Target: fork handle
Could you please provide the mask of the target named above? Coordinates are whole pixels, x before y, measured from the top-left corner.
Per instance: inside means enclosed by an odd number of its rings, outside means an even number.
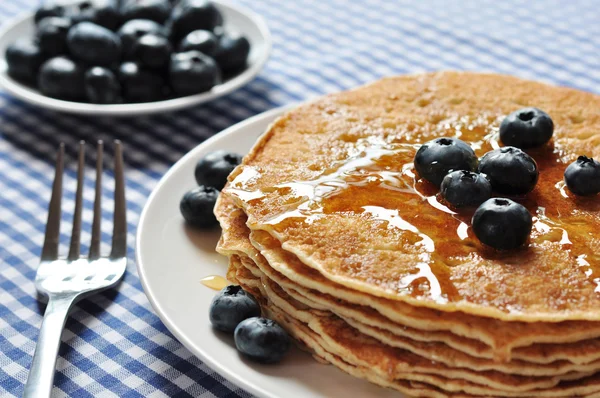
[[[57,297],[50,297],[42,323],[29,374],[25,387],[23,395],[24,398],[35,398],[50,397],[51,392],[53,385],[57,356],[61,342],[61,335],[70,309],[74,302],[75,296],[59,296]]]

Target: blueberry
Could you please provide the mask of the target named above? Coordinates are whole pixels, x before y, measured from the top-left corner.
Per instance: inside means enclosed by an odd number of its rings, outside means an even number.
[[[439,187],[446,174],[451,171],[460,170],[474,171],[477,166],[477,158],[472,148],[464,142],[455,138],[437,138],[422,145],[417,152],[414,159],[414,165],[416,170],[421,177],[429,181]]]
[[[441,193],[445,200],[455,207],[464,207],[477,206],[491,197],[492,189],[490,182],[484,175],[464,170],[458,170],[449,173],[444,178],[441,185]]]
[[[142,66],[156,69],[165,67],[169,63],[172,50],[170,42],[166,37],[152,33],[148,33],[137,40],[133,45],[126,57]]]
[[[120,102],[120,86],[116,76],[111,70],[103,67],[93,67],[86,72],[84,78],[87,100],[92,103],[103,104],[112,104]]]
[[[120,25],[120,17],[117,4],[118,0],[85,0],[74,4],[68,8],[67,15],[73,19],[74,23],[85,22],[90,22],[96,24],[113,31]]]
[[[493,190],[501,194],[514,195],[523,195],[533,190],[537,182],[539,174],[535,160],[518,148],[512,147],[504,147],[486,153],[481,159],[479,165],[478,172],[485,174],[491,182]]]
[[[119,61],[121,56],[121,45],[119,37],[114,33],[103,27],[90,22],[82,22],[73,26],[69,31],[67,37],[67,41],[70,52],[75,59],[94,65],[105,66],[109,66],[113,65]]]
[[[165,82],[161,75],[152,71],[143,69],[135,63],[131,62],[125,62],[119,67],[118,76],[122,90],[122,94],[125,101],[131,103],[150,102],[162,99],[165,95]]]
[[[254,361],[265,364],[271,364],[280,362],[291,347],[291,340],[287,332],[280,326],[275,321],[264,318],[254,317],[243,321],[235,328],[234,337],[237,350]]]
[[[583,196],[595,195],[600,193],[600,162],[585,156],[579,156],[577,160],[569,165],[566,169],[564,175],[565,182],[570,191],[576,195]]]
[[[532,217],[529,211],[523,206],[509,199],[501,198],[492,198],[480,205],[475,212],[472,221],[473,230],[478,239],[483,243],[496,249],[503,250],[507,250],[516,248],[524,244],[529,236],[532,228]]]
[[[188,34],[193,31],[198,30],[211,30],[217,26],[222,22],[222,18],[220,12],[212,2],[207,0],[181,0],[173,9],[170,17],[171,33],[173,41],[178,42]]]
[[[187,34],[181,42],[179,46],[179,51],[182,52],[196,50],[194,51],[199,51],[206,55],[213,56],[217,48],[218,42],[216,37],[211,31],[201,30],[196,30]]]
[[[152,20],[162,25],[167,20],[171,12],[171,3],[167,0],[123,0],[123,3],[121,7],[121,11],[122,21],[127,21],[137,19],[141,19]]]
[[[233,333],[238,324],[244,320],[252,317],[256,317],[260,316],[261,312],[260,306],[257,300],[250,294],[243,290],[240,286],[235,285],[231,285],[222,289],[213,299],[210,306],[209,313],[210,321],[214,328],[224,332]]]
[[[210,90],[215,85],[220,82],[220,72],[215,60],[197,51],[190,51],[186,52],[173,54],[170,61],[169,80],[174,93],[178,96],[183,96],[196,94]]]
[[[211,152],[199,160],[195,169],[195,178],[198,184],[215,188],[215,189],[220,190],[224,187],[227,181],[227,178],[234,168],[241,163],[242,158],[240,155],[222,150]]]
[[[50,17],[62,17],[66,15],[68,6],[60,2],[47,0],[43,2],[41,6],[36,10],[34,19],[36,24],[45,18]]]
[[[38,86],[42,94],[47,96],[66,100],[79,101],[85,98],[84,83],[84,69],[72,60],[64,56],[60,56],[51,59],[45,62],[40,69],[38,77]]]
[[[8,68],[8,74],[13,78],[22,82],[35,85],[37,77],[38,71],[45,59],[39,47],[34,41],[27,39],[20,39],[8,46],[5,53],[5,57]]]
[[[211,228],[218,225],[215,215],[212,213],[219,193],[215,188],[203,186],[199,186],[187,192],[180,201],[180,210],[187,223],[198,228]]]
[[[245,68],[247,64],[247,58],[250,51],[250,42],[243,36],[233,36],[225,35],[220,38],[218,46],[214,56],[217,63],[222,70],[229,73],[233,72],[237,72]]]
[[[508,115],[502,122],[500,128],[500,139],[506,145],[524,149],[541,146],[550,140],[553,134],[554,127],[553,122],[549,115],[537,108],[530,107],[518,110]]]
[[[54,56],[66,54],[68,52],[67,37],[68,32],[72,25],[70,18],[60,17],[47,17],[40,21],[37,31],[37,36],[40,49],[45,54],[49,56]]]
[[[134,43],[143,36],[150,33],[160,35],[167,36],[164,27],[153,21],[145,19],[134,19],[136,20],[131,20],[123,24],[117,33],[121,41],[123,53],[128,54]]]

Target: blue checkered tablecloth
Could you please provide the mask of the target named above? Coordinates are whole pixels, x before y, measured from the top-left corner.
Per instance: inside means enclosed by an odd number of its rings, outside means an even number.
[[[58,143],[66,142],[71,165],[66,173],[66,209],[72,209],[75,184],[74,153],[78,140],[111,142],[115,137],[124,141],[126,152],[130,263],[124,281],[116,291],[108,291],[80,303],[67,324],[57,365],[55,396],[150,397],[169,396],[236,397],[249,395],[211,370],[174,339],[152,310],[139,282],[134,262],[133,246],[138,219],[147,197],[165,171],[185,153],[210,136],[235,123],[273,107],[356,86],[387,75],[446,69],[501,72],[600,93],[600,2],[592,0],[549,1],[445,0],[294,0],[243,0],[243,4],[266,17],[275,41],[272,57],[257,79],[244,88],[212,103],[176,113],[128,119],[101,119],[54,113],[27,105],[0,91],[0,395],[22,395],[44,308],[37,303],[33,281],[41,248],[54,167],[53,162]],[[0,0],[0,24],[21,12],[34,9],[38,0]],[[92,160],[85,199],[84,230],[90,231],[93,196]],[[104,196],[105,228],[109,225],[112,206],[112,176],[106,171]],[[63,230],[69,229],[72,213],[64,211]],[[83,243],[89,241],[89,234],[82,234]],[[104,235],[106,251],[109,235]],[[66,250],[67,233],[62,242]]]

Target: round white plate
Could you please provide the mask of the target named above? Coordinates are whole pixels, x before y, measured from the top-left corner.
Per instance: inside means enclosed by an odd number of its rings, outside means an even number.
[[[246,36],[251,44],[251,49],[248,59],[248,67],[244,72],[214,87],[208,92],[184,97],[147,103],[103,105],[83,103],[59,100],[42,95],[39,91],[15,81],[7,73],[7,67],[4,57],[6,47],[17,39],[25,37],[34,37],[34,15],[30,13],[15,18],[2,27],[0,31],[0,85],[14,96],[26,102],[49,109],[65,112],[98,116],[130,116],[172,111],[185,108],[212,100],[227,94],[243,86],[253,79],[261,71],[271,52],[272,42],[270,32],[263,18],[259,15],[245,8],[232,4],[225,0],[213,0],[216,5],[223,15],[226,30],[237,32]]]
[[[194,149],[175,164],[159,183],[151,195],[142,213],[138,228],[136,247],[137,266],[143,287],[153,307],[168,329],[191,351],[209,366],[229,380],[257,396],[271,398],[292,397],[296,398],[331,397],[357,397],[400,398],[400,394],[352,377],[329,365],[320,364],[308,354],[296,349],[280,364],[268,366],[255,364],[242,358],[236,350],[231,337],[213,330],[208,319],[209,304],[216,292],[201,284],[201,279],[211,275],[226,275],[227,259],[214,251],[220,231],[209,233],[192,230],[186,226],[179,212],[179,202],[184,193],[196,185],[193,174],[196,162],[207,152],[220,149],[246,154],[259,136],[285,110],[280,108],[259,115],[233,126],[208,140]]]

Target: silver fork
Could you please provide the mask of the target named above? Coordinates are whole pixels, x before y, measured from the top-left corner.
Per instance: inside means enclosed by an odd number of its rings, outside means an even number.
[[[115,140],[115,166],[114,223],[111,254],[107,257],[100,257],[101,209],[101,189],[103,145],[99,140],[97,151],[95,198],[90,249],[87,258],[80,255],[80,239],[84,170],[85,142],[80,142],[78,160],[78,179],[70,247],[67,257],[59,258],[58,252],[60,229],[64,144],[61,144],[57,156],[55,176],[49,208],[45,237],[40,262],[35,281],[38,292],[48,297],[48,303],[40,331],[30,371],[24,391],[23,397],[49,397],[53,386],[56,361],[61,340],[61,336],[69,311],[75,302],[98,291],[114,286],[124,274],[126,267],[126,211],[122,149],[121,143]]]

